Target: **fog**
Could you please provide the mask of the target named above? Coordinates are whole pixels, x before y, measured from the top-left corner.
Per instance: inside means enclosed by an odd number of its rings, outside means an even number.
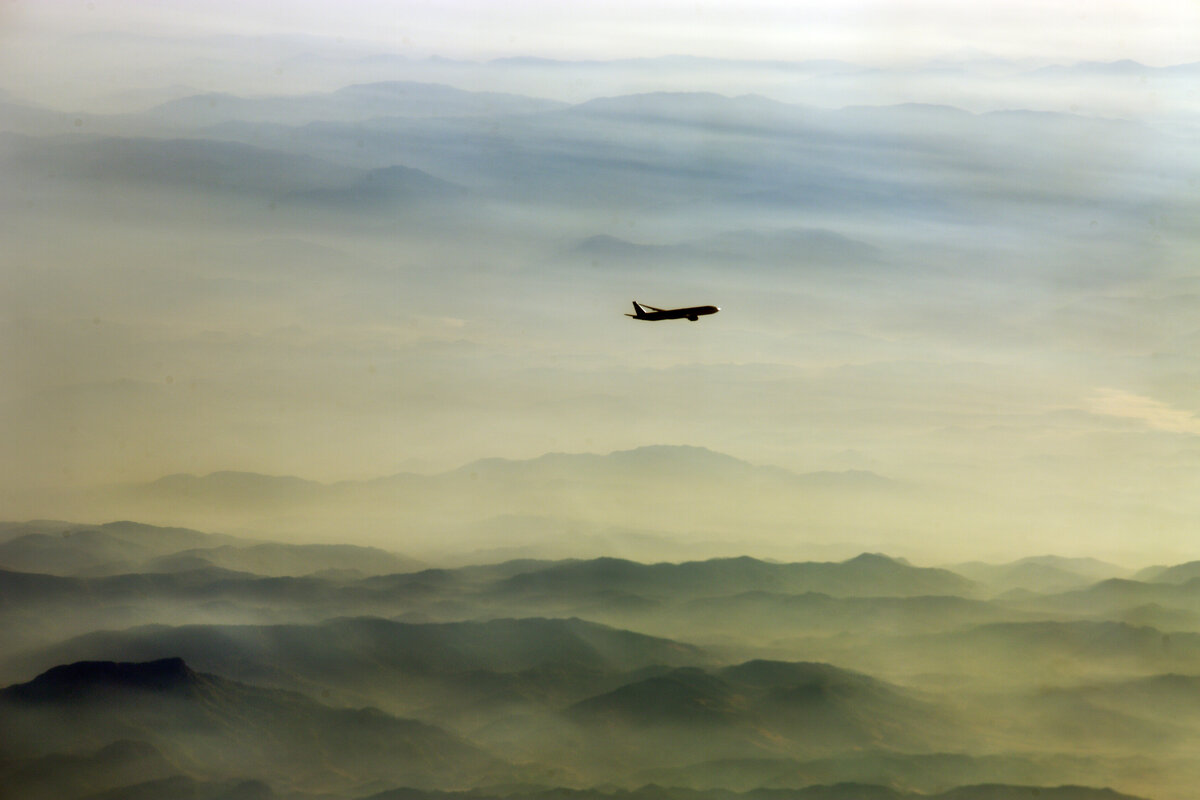
[[[0,530],[6,652],[0,663],[0,728],[6,783],[18,796],[441,797],[446,791],[533,797],[552,789],[598,798],[633,794],[723,797],[729,793],[788,789],[803,797],[930,797],[1186,798],[1194,787],[1200,630],[1194,562],[1136,571],[1097,559],[1041,557],[1002,563],[965,562],[932,568],[868,553],[845,559],[783,562],[739,557],[649,563],[618,558],[504,561],[482,550],[475,566],[430,569],[382,551],[352,546],[265,544],[226,535],[129,524],[24,523]],[[609,552],[654,543],[609,531]],[[537,523],[512,519],[511,532]]]
[[[1001,38],[1034,12],[998,9],[990,33],[972,15],[929,3],[858,7],[832,18],[819,5],[765,6],[755,21],[669,7],[554,10],[520,4],[507,17],[464,3],[459,31],[441,8],[362,6],[336,17],[321,2],[205,14],[190,6],[14,5],[6,9],[0,60],[0,708],[0,782],[13,797],[385,798],[575,796],[710,799],[787,789],[804,798],[1189,798],[1199,776],[1200,606],[1192,535],[1200,508],[1197,95],[1194,12],[1165,4],[1153,25],[1133,6],[1112,4],[1126,37],[1082,19],[1072,39],[1057,6],[1034,36]],[[630,301],[666,308],[714,304],[721,312],[694,322],[629,320]],[[545,37],[552,18],[579,35],[573,50]]]
[[[978,112],[920,104],[827,108],[741,94],[663,92],[600,97],[576,105],[408,81],[274,98],[195,94],[131,115],[16,113],[5,145],[7,228],[5,475],[12,518],[132,519],[327,539],[345,536],[335,517],[287,524],[98,502],[100,495],[176,473],[249,472],[331,483],[456,470],[481,458],[530,459],[553,452],[599,455],[661,444],[697,446],[799,474],[861,470],[904,486],[863,520],[852,502],[798,519],[792,503],[772,498],[747,513],[734,485],[712,530],[753,548],[778,546],[797,526],[920,557],[1025,556],[1028,538],[1065,553],[1148,560],[1187,556],[1176,544],[1190,527],[1197,453],[1188,370],[1192,360],[1195,148],[1177,127],[1189,116],[1115,119],[1068,113]],[[632,299],[665,306],[716,302],[724,311],[696,326],[634,324],[622,315]],[[580,523],[631,526],[620,500],[583,486],[572,514]],[[413,521],[401,502],[358,541],[410,548],[395,526]],[[511,500],[449,521],[459,524],[536,509]],[[654,78],[660,65],[648,61],[579,68]]]

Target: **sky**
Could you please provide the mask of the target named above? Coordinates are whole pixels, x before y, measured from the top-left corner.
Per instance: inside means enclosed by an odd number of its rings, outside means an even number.
[[[255,37],[255,49],[232,57],[250,64],[306,39],[306,48],[350,51],[383,49],[414,58],[438,57],[473,60],[526,56],[574,60],[652,57],[677,54],[740,59],[841,59],[861,64],[884,65],[985,56],[1042,64],[1132,59],[1155,67],[1200,61],[1200,9],[1188,0],[1071,2],[957,2],[953,0],[852,0],[848,2],[636,2],[632,0],[585,0],[581,2],[407,1],[360,0],[346,5],[317,0],[286,2],[55,0],[7,0],[0,8],[1,61],[7,86],[29,100],[83,108],[96,93],[144,87],[152,73],[172,74],[189,58],[188,80],[224,83],[224,70],[217,65],[213,37]],[[242,85],[295,91],[282,76],[259,75],[251,82],[242,74]],[[130,36],[119,46],[97,34]],[[206,55],[195,41],[209,38]]]
[[[851,0],[847,2],[753,2],[594,0],[566,3],[525,0],[501,3],[484,0],[331,3],[321,0],[286,2],[113,2],[109,0],[53,0],[46,2],[9,1],[2,7],[8,36],[120,30],[146,35],[198,34],[319,36],[402,47],[414,54],[486,59],[517,54],[559,58],[628,58],[680,53],[727,58],[794,59],[798,56],[879,62],[981,52],[1003,57],[1057,60],[1114,60],[1130,58],[1158,66],[1200,59],[1193,32],[1200,19],[1200,9],[1186,0],[1072,2],[1068,0],[961,3],[953,0]]]
[[[1186,69],[1036,71],[1045,66],[1132,59],[1153,68],[1200,63],[1200,7],[1194,3],[720,2],[14,2],[0,3],[0,166],[4,180],[0,382],[4,443],[0,479],[17,514],[56,517],[55,490],[147,482],[167,474],[238,470],[330,482],[449,470],[482,457],[525,459],[556,451],[601,453],[659,444],[698,446],[799,473],[868,472],[910,488],[905,501],[814,513],[811,523],[828,537],[932,530],[960,546],[966,529],[988,554],[1036,546],[1049,530],[1065,550],[1101,549],[1136,559],[1142,530],[1164,557],[1186,553],[1200,495],[1196,221],[1198,82]],[[506,114],[495,97],[457,121],[431,119],[415,93],[389,122],[367,96],[344,108],[314,98],[347,85],[399,79],[545,99],[545,116]],[[723,313],[700,322],[648,327],[622,317],[632,299],[659,305],[716,303]],[[466,202],[374,208],[363,171],[389,169],[370,178],[401,192],[467,194]],[[654,61],[557,67],[536,62],[488,63],[510,57],[604,62],[675,55],[737,61]],[[619,99],[655,90],[709,92],[690,101]],[[250,99],[238,106],[211,98],[185,106],[160,105],[212,91]],[[779,67],[836,58],[851,68]]]

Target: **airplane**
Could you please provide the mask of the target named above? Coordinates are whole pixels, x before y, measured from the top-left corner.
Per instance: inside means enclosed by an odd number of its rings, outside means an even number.
[[[709,305],[674,309],[661,309],[650,306],[641,305],[636,301],[632,301],[636,314],[625,314],[625,316],[641,320],[654,321],[685,318],[691,321],[697,321],[700,316],[714,314],[720,311],[719,307]],[[652,313],[646,313],[648,308]]]

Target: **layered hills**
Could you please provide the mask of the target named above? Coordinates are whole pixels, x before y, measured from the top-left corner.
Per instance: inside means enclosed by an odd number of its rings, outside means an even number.
[[[31,530],[15,526],[0,537],[0,565],[7,569],[56,575],[107,576],[133,572],[173,572],[209,568],[248,572],[263,576],[300,576],[328,570],[350,570],[365,574],[380,574],[413,570],[419,563],[379,548],[324,544],[304,545],[259,541],[220,534],[211,534],[183,528],[167,528],[128,522],[115,522],[95,526],[60,523],[50,530]]]
[[[646,784],[687,787],[696,799],[711,793],[775,787],[822,797],[1019,797],[1033,786],[1045,796],[1101,797],[1085,785],[1117,787],[1130,796],[1179,798],[1194,772],[1186,753],[1200,738],[1200,712],[1192,673],[1200,673],[1199,632],[1157,630],[1079,613],[1074,590],[1056,594],[1063,574],[1098,577],[1108,570],[1090,562],[1060,562],[1036,592],[1007,592],[1011,572],[974,565],[963,575],[871,553],[838,562],[775,563],[746,557],[646,564],[624,559],[528,560],[382,573],[352,559],[388,561],[376,551],[279,545],[127,523],[90,526],[45,523],[4,528],[15,555],[33,552],[59,573],[103,572],[102,564],[139,563],[147,572],[107,575],[0,572],[0,631],[17,647],[0,661],[11,686],[3,691],[3,776],[31,797],[76,797],[105,790],[115,798],[183,791],[199,797],[354,796],[470,789],[481,796],[498,783],[570,788],[582,797],[602,784],[635,793]],[[472,465],[478,481],[490,470],[512,475],[504,461]],[[297,571],[325,559],[329,568],[303,576],[270,575]],[[237,557],[238,571],[214,565]],[[1179,584],[1140,584],[1176,592]]]
[[[8,80],[44,97],[0,93],[4,464],[0,503],[11,517],[81,519],[0,524],[0,789],[1,798],[392,800],[915,800],[1194,798],[1200,775],[1200,571],[1187,544],[1197,516],[1195,435],[1197,158],[1195,64],[1153,68],[1125,61],[1047,67],[963,56],[907,67],[680,57],[589,62],[412,60],[320,38],[204,36],[167,59],[167,41],[112,32],[74,39],[106,60],[63,81],[99,98],[125,78],[104,68],[152,44],[163,73],[134,58],[143,93],[112,114],[54,111],[33,73]],[[630,302],[720,304],[723,313],[699,323],[647,325],[620,316]]]
[[[497,766],[495,760],[455,737],[426,724],[395,718],[373,709],[351,709],[326,707],[299,694],[263,689],[192,671],[180,658],[139,663],[81,662],[55,667],[31,681],[0,690],[0,729],[5,752],[15,757],[43,757],[60,749],[93,751],[129,739],[144,740],[182,770],[218,779],[254,773],[282,786],[319,786],[326,789],[358,788],[378,779],[442,788],[460,788],[477,781]]]

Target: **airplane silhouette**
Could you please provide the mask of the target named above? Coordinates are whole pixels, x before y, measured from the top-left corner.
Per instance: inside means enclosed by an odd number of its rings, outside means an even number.
[[[672,309],[661,309],[650,306],[642,306],[636,301],[632,301],[636,314],[625,314],[625,316],[641,320],[654,321],[685,318],[691,321],[697,321],[700,316],[714,314],[720,311],[719,307],[713,306],[702,306]],[[648,308],[651,313],[647,313]]]

